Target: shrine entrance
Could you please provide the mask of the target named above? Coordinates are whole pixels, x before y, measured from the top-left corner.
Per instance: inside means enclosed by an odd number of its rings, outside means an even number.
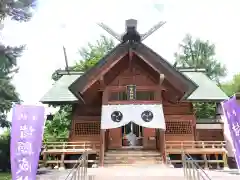
[[[129,123],[123,126],[122,127],[122,148],[139,148],[143,147],[143,127],[133,122],[129,122]]]

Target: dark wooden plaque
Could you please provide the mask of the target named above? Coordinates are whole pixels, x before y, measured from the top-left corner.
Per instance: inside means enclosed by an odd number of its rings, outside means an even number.
[[[136,85],[127,85],[127,99],[130,100],[136,100]]]

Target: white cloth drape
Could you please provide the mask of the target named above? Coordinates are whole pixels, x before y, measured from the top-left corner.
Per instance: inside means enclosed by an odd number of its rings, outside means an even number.
[[[133,104],[131,105],[103,105],[102,107],[101,122],[101,129],[106,129],[117,128],[127,124],[130,122],[134,122],[134,123],[144,127],[150,128],[154,128],[165,129],[165,120],[162,107],[162,104],[139,105],[137,105]],[[153,114],[153,118],[150,122],[146,122],[142,119],[141,114],[145,111],[151,111]],[[119,122],[114,122],[111,118],[111,114],[115,111],[119,111],[121,112],[123,116],[121,121]]]

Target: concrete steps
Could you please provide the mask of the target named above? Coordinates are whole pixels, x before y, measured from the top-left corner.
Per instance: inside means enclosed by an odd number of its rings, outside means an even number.
[[[161,164],[162,162],[162,158],[159,152],[155,151],[137,150],[111,150],[107,152],[105,152],[104,163],[105,166],[128,166],[144,164]]]

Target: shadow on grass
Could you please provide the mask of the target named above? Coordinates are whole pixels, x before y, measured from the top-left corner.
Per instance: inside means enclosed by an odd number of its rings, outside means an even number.
[[[10,173],[6,172],[0,172],[0,180],[11,180],[11,173],[9,172]]]

